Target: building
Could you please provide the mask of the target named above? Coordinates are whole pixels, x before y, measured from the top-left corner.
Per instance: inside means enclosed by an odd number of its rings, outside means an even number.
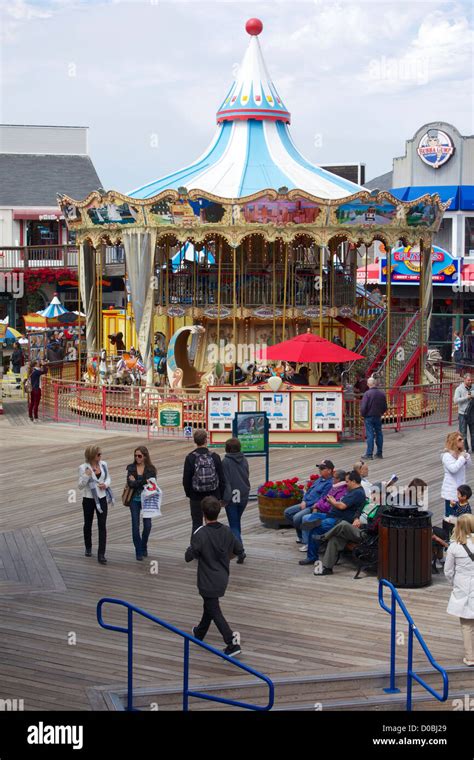
[[[464,357],[470,361],[474,358],[470,326],[474,313],[474,136],[463,136],[453,124],[440,121],[426,124],[420,127],[411,138],[406,140],[404,155],[393,159],[392,171],[379,176],[365,184],[368,189],[387,190],[402,201],[413,200],[427,193],[437,193],[443,202],[450,200],[450,207],[445,213],[438,232],[433,235],[434,256],[438,258],[440,270],[456,268],[455,280],[441,276],[433,278],[433,308],[430,333],[430,345],[439,347],[445,359],[450,359],[453,330],[457,329],[464,333]],[[418,278],[407,273],[403,261],[396,272],[392,272],[392,294],[394,307],[415,310],[418,297]],[[384,286],[385,280],[382,271],[387,258],[383,243],[376,243],[371,254],[372,261],[358,269],[358,282]]]

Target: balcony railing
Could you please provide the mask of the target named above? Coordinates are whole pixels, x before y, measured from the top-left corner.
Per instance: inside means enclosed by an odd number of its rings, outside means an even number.
[[[247,265],[243,273],[238,271],[235,280],[235,292],[232,266],[222,266],[219,297],[218,292],[218,273],[216,269],[199,269],[194,274],[192,270],[180,271],[169,275],[168,285],[166,281],[166,275],[161,269],[162,282],[158,284],[158,303],[164,306],[168,299],[170,304],[205,306],[210,304],[217,305],[219,298],[221,306],[232,306],[235,298],[237,305],[245,307],[271,306],[275,303],[280,308],[285,302],[287,307],[318,307],[321,299],[324,306],[340,306],[354,304],[354,284],[349,275],[342,273],[335,277],[333,290],[329,278],[324,276],[321,283],[317,272],[292,270],[288,267],[285,280],[284,267],[278,266],[274,274],[272,269],[268,270],[257,265],[251,266]]]
[[[23,269],[37,269],[43,267],[51,267],[77,269],[78,263],[78,247],[74,245],[45,245],[43,246],[0,247],[0,270]],[[124,252],[122,246],[106,246],[104,266],[115,265],[124,266]]]

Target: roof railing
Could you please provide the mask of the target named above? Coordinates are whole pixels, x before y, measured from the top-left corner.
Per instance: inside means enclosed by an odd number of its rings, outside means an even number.
[[[133,614],[135,613],[151,621],[184,639],[183,672],[183,711],[189,711],[189,697],[207,700],[255,711],[269,711],[274,705],[274,686],[270,678],[250,667],[228,656],[221,651],[134,605],[123,600],[108,597],[100,599],[97,605],[97,619],[100,626],[106,629],[127,634],[127,711],[134,711],[133,702]],[[267,705],[262,706],[216,696],[202,692],[194,691],[189,688],[189,656],[190,642],[191,642],[226,661],[232,665],[245,671],[264,681],[268,686],[269,692]],[[116,626],[105,623],[102,614],[102,608],[104,604],[112,604],[127,608],[127,627]]]

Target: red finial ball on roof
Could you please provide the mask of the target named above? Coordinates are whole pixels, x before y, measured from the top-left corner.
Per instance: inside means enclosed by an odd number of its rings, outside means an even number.
[[[246,23],[245,28],[248,34],[254,36],[258,36],[262,32],[263,28],[263,24],[261,20],[256,18],[250,18]]]

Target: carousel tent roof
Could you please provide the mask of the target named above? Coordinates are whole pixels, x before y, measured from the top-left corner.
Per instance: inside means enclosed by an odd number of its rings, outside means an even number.
[[[37,313],[44,317],[49,318],[54,318],[69,311],[63,306],[56,293],[53,298],[49,305],[43,310],[38,312]]]
[[[360,186],[312,164],[302,156],[293,142],[288,129],[290,114],[284,105],[268,73],[257,37],[264,25],[257,19],[251,19],[246,25],[250,41],[237,77],[217,113],[218,126],[210,146],[197,160],[188,166],[130,192],[131,197],[143,199],[149,198],[166,189],[199,189],[226,198],[238,198],[269,188],[277,190],[284,187],[303,190],[324,199],[339,199],[363,190]]]

